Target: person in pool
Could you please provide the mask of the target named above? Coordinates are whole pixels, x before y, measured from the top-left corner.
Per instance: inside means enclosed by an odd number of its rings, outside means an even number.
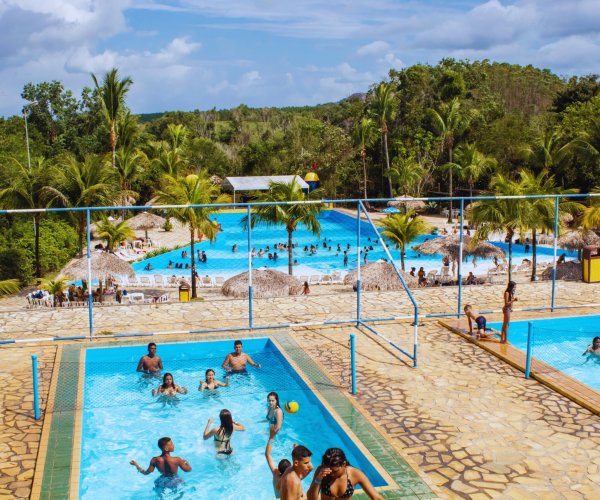
[[[148,354],[141,357],[138,364],[137,368],[137,372],[143,372],[147,374],[155,374],[160,372],[163,368],[162,361],[160,357],[156,355],[157,346],[153,341],[147,345]]]
[[[241,340],[236,340],[234,343],[234,352],[228,354],[222,364],[222,368],[233,373],[246,373],[246,364],[248,364],[260,368],[260,364],[254,362],[248,354],[242,352],[243,346]]]
[[[155,480],[155,489],[161,494],[165,489],[176,490],[179,485],[183,484],[183,480],[178,475],[178,469],[180,468],[185,472],[190,472],[192,469],[189,463],[183,458],[171,456],[171,454],[175,449],[173,441],[168,437],[163,437],[158,440],[158,446],[161,451],[161,455],[152,458],[147,469],[143,469],[135,460],[131,460],[130,464],[136,467],[139,472],[145,475],[152,473],[156,467],[162,475]]]
[[[590,355],[589,357],[595,356],[599,358],[600,360],[600,337],[596,336],[597,337],[594,337],[591,345],[589,345],[585,352],[583,353],[584,357],[586,355]]]
[[[163,377],[163,383],[156,389],[152,389],[152,395],[155,396],[163,395],[173,397],[178,393],[183,394],[187,394],[187,388],[178,385],[174,383],[173,377],[171,373],[165,373]]]
[[[272,427],[270,431],[270,436],[266,446],[265,452],[265,456],[268,465],[272,473],[272,478],[275,497],[280,498],[279,483],[280,479],[287,469],[289,467],[293,464],[287,459],[280,460],[276,467],[276,465],[271,456],[272,447],[272,443],[276,433]]]
[[[305,498],[302,486],[302,480],[312,472],[313,468],[311,461],[312,452],[303,445],[296,445],[292,452],[292,465],[287,468],[277,484],[280,491],[280,498],[283,500],[296,500]]]
[[[350,466],[343,451],[338,448],[329,448],[325,452],[322,458],[322,463],[315,472],[313,480],[307,493],[307,500],[317,500],[320,492],[320,500],[332,500],[353,497],[357,483],[370,499],[379,500],[383,500],[383,498],[375,489],[365,474],[357,468]]]
[[[201,382],[199,389],[200,391],[207,390],[213,390],[219,387],[225,387],[229,386],[229,376],[225,376],[225,383],[215,379],[215,371],[212,369],[207,369],[205,373],[205,381]]]
[[[486,328],[486,318],[482,315],[475,313],[475,312],[470,304],[466,304],[464,308],[464,312],[468,320],[469,328],[469,333],[473,336],[473,323],[475,323],[477,327],[476,337],[479,339],[486,339],[491,338],[489,334],[485,332],[492,330]]]
[[[230,443],[232,435],[234,431],[244,431],[245,427],[241,424],[233,420],[231,412],[226,409],[222,409],[219,415],[220,421],[220,426],[209,429],[214,419],[210,417],[207,423],[203,435],[204,441],[214,436],[214,443],[217,451],[217,455],[223,457],[233,454],[233,450]]]
[[[281,428],[283,423],[284,415],[279,402],[279,395],[275,392],[270,392],[267,397],[268,405],[268,411],[266,417],[270,425],[270,429],[275,431],[275,435]]]

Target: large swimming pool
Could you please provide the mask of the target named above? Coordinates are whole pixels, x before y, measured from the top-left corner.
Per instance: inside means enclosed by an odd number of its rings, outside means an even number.
[[[294,232],[293,241],[299,245],[292,252],[297,263],[294,274],[303,275],[330,273],[335,270],[348,271],[357,267],[356,250],[356,218],[335,210],[325,210],[320,214],[321,238],[315,236],[302,225]],[[195,244],[196,251],[205,251],[207,258],[206,263],[196,262],[198,275],[230,277],[248,269],[248,251],[247,232],[240,223],[245,213],[217,213],[214,218],[220,223],[223,230],[212,244],[207,241]],[[287,250],[277,251],[279,258],[276,262],[269,259],[266,251],[267,245],[272,253],[275,244],[287,242],[287,233],[283,226],[272,228],[258,222],[252,232],[252,246],[258,254],[261,248],[266,252],[264,256],[254,258],[253,266],[257,268],[265,266],[287,272]],[[176,264],[189,265],[192,257],[182,258],[182,252],[190,252],[190,246],[134,263],[133,267],[137,274],[155,274],[189,276],[190,270],[174,268]],[[368,261],[372,262],[387,257],[381,245],[376,244],[378,235],[367,221],[361,221],[361,248],[374,247],[368,253]],[[408,272],[411,266],[418,268],[423,266],[426,271],[441,268],[441,256],[420,255],[411,248],[407,251],[405,267]],[[471,270],[476,274],[486,274],[491,264],[490,260],[478,259],[476,268],[470,259],[463,266],[464,276]],[[518,264],[526,255],[523,245],[513,245],[513,262]],[[553,252],[549,247],[538,247],[538,261],[551,261]],[[433,237],[428,234],[413,240],[411,247]],[[400,264],[399,252],[391,247],[392,257]],[[303,250],[313,244],[318,251],[314,254]],[[348,249],[348,265],[344,265],[343,251]],[[507,244],[495,242],[496,245],[506,250]],[[237,252],[231,251],[237,244]],[[151,270],[144,269],[150,263]],[[174,267],[169,269],[169,261]]]
[[[222,381],[224,374],[220,366],[226,354],[232,351],[232,340],[223,341],[159,345],[158,353],[163,360],[165,370],[173,374],[175,382],[188,388],[190,394],[181,396],[177,406],[164,405],[151,397],[151,389],[160,383],[156,380],[149,380],[135,372],[138,359],[147,351],[145,345],[107,348],[91,348],[86,351],[81,457],[80,498],[120,498],[127,499],[156,498],[153,488],[158,471],[149,476],[140,475],[129,463],[133,458],[145,469],[153,456],[160,454],[156,441],[163,436],[171,436],[176,448],[174,454],[188,460],[193,469],[191,473],[180,473],[186,485],[178,490],[185,498],[204,499],[273,499],[271,475],[263,455],[268,436],[266,397],[268,392],[277,390],[281,401],[292,400],[299,402],[300,410],[295,414],[285,416],[284,424],[273,446],[273,460],[289,459],[294,442],[303,444],[313,452],[313,464],[319,464],[324,449],[334,446],[344,449],[351,463],[364,471],[375,486],[383,486],[387,482],[333,417],[269,339],[244,340],[244,349],[262,368],[249,368],[249,374],[232,376],[230,387],[220,388],[214,394],[200,393],[197,389],[207,368],[214,368]],[[203,441],[202,434],[209,416],[217,419],[222,408],[230,409],[234,419],[246,426],[247,431],[234,433],[232,440],[234,454],[224,459],[217,459],[212,440]],[[305,490],[309,485],[312,475],[305,480]]]
[[[600,356],[582,356],[582,354],[591,343],[594,336],[600,336],[600,316],[595,316],[579,316],[532,320],[533,326],[533,343],[532,356],[543,361],[600,392]],[[508,341],[516,347],[526,352],[527,344],[528,321],[515,321],[510,324]],[[489,324],[490,328],[501,329],[501,323]]]

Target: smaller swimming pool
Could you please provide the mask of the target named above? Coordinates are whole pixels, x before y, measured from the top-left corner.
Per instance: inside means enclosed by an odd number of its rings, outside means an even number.
[[[544,362],[600,392],[600,356],[582,356],[582,354],[591,343],[594,336],[600,336],[600,315],[592,316],[578,316],[531,320],[533,327],[533,339],[532,356]],[[528,321],[515,321],[510,324],[508,339],[511,344],[525,352],[527,348]],[[502,323],[493,323],[488,326],[499,330]]]

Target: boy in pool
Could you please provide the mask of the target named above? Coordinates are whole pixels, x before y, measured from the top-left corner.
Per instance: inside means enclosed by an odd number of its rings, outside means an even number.
[[[277,467],[271,456],[272,443],[275,436],[277,432],[274,428],[271,428],[268,442],[266,446],[265,452],[265,456],[269,467],[272,473],[273,485],[274,490],[276,498],[280,498],[279,489],[279,481],[287,469],[287,468],[291,466],[291,462],[287,459],[283,459],[279,461]]]
[[[152,342],[148,344],[148,354],[141,357],[138,364],[137,368],[137,372],[143,372],[147,374],[156,374],[160,372],[163,368],[162,361],[160,357],[156,355],[157,345]]]
[[[473,336],[473,321],[477,326],[477,330],[476,337],[479,339],[488,339],[492,338],[490,334],[486,333],[486,330],[492,332],[492,330],[486,327],[486,318],[482,315],[475,313],[471,305],[467,304],[464,308],[465,315],[467,316],[469,327],[469,333]]]
[[[167,489],[176,491],[178,486],[183,484],[183,480],[177,476],[179,467],[185,472],[190,472],[192,469],[188,462],[182,458],[169,455],[175,450],[174,444],[169,436],[158,439],[158,446],[161,450],[161,455],[152,458],[147,469],[144,470],[135,460],[131,460],[130,464],[136,467],[139,472],[145,475],[151,474],[156,467],[162,475],[155,480],[155,489],[160,493]]]
[[[222,365],[225,370],[232,373],[246,373],[246,364],[249,364],[260,369],[260,364],[254,362],[248,354],[242,352],[242,343],[239,339],[234,342],[234,352],[227,355]]]

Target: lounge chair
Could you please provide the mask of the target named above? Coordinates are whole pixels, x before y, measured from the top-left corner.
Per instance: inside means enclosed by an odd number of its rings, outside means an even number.
[[[140,286],[144,286],[148,287],[152,286],[152,284],[151,277],[147,275],[143,275],[141,276],[140,277]]]
[[[426,276],[427,284],[430,286],[434,285],[435,282],[438,278],[438,274],[437,270],[431,270],[433,271],[429,271]]]
[[[225,281],[224,277],[220,276],[219,276],[215,278],[215,285],[219,287],[223,286],[223,285]]]
[[[152,277],[154,277],[154,284],[157,286],[163,287],[166,286],[163,275],[157,274],[156,274]]]
[[[311,275],[308,282],[310,283],[308,284],[316,285],[321,284],[321,275]]]
[[[343,283],[343,279],[342,275],[340,271],[335,271],[331,274],[332,284],[341,284]]]
[[[165,293],[157,298],[155,301],[155,303],[157,303],[168,302],[169,298],[169,294],[167,293]]]
[[[320,284],[327,284],[329,285],[333,283],[331,275],[323,275],[321,278]]]
[[[309,280],[309,276],[305,275],[300,275],[302,276],[298,276],[298,280],[303,283],[308,282]]]
[[[211,287],[213,286],[213,282],[212,277],[211,277],[207,275],[200,279],[200,286],[205,287]]]
[[[439,278],[440,284],[445,284],[451,282],[452,278],[448,266],[444,266],[441,270],[441,273]]]

